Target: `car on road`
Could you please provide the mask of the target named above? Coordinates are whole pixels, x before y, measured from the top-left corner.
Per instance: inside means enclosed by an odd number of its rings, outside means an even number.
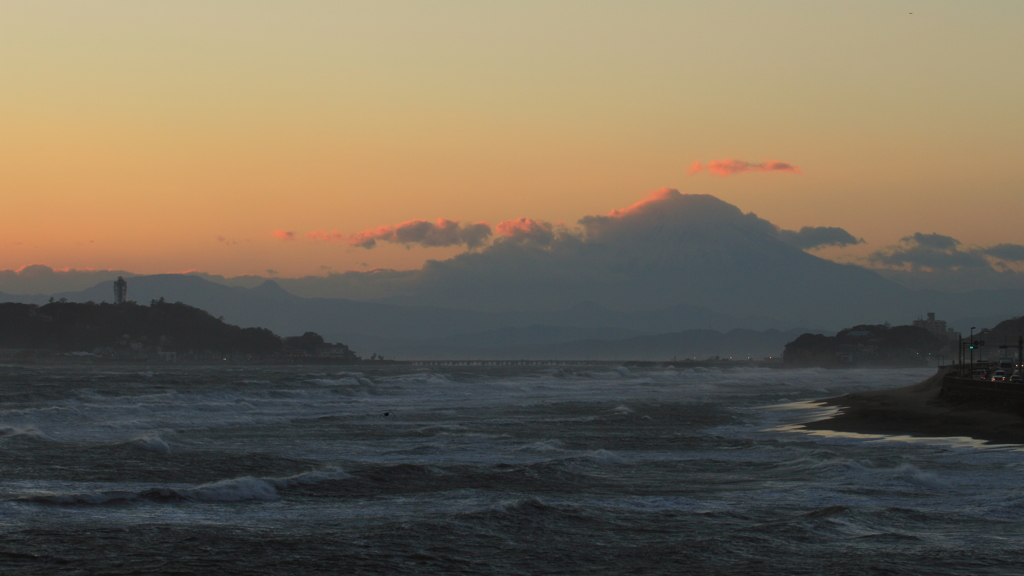
[[[995,382],[998,381],[1006,381],[1008,377],[1004,370],[996,370],[991,377],[991,381]]]
[[[1010,382],[1024,382],[1024,378],[1021,374],[1017,373],[1011,375],[1009,379]]]

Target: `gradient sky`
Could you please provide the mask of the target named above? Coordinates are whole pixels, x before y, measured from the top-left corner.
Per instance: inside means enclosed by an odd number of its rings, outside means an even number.
[[[938,232],[971,244],[1024,243],[1024,33],[1024,1],[686,2],[519,1],[515,2],[188,2],[168,2],[7,2],[0,5],[0,180],[0,270],[32,264],[154,273],[196,269],[222,275],[265,274],[269,268],[287,276],[380,267],[411,268],[459,250],[381,245],[371,250],[304,238],[309,231],[337,231],[341,237],[413,219],[498,222],[521,217],[567,222],[631,205],[659,187],[711,194],[783,227],[840,226],[869,244],[823,253],[844,260],[889,245],[914,232]],[[726,159],[786,161],[801,172],[687,173],[692,163]],[[292,231],[297,239],[279,240],[274,230]]]

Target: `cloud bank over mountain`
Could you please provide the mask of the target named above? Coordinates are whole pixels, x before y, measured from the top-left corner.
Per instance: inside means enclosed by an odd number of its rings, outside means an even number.
[[[809,321],[841,306],[831,303],[840,298],[846,308],[873,295],[898,292],[900,288],[862,268],[842,265],[814,257],[783,239],[777,226],[709,195],[683,195],[666,188],[627,208],[579,219],[579,228],[550,234],[542,227],[544,242],[513,242],[500,239],[478,252],[465,253],[448,260],[428,262],[415,278],[407,278],[402,291],[390,299],[395,302],[444,306],[460,305],[480,309],[538,309],[567,307],[584,300],[617,309],[653,308],[683,303],[741,316],[755,314]],[[836,240],[835,233],[821,235],[827,242]],[[837,239],[856,242],[848,234]]]
[[[998,270],[1006,270],[1009,263],[1024,262],[1024,246],[1004,243],[988,247],[973,247],[961,249],[962,243],[955,238],[935,233],[926,234],[919,232],[901,239],[900,244],[884,248],[870,254],[868,258],[870,262],[881,267],[898,268],[907,268],[913,271],[954,271],[960,269],[979,269],[994,268]]]
[[[435,246],[465,245],[469,251],[444,261],[429,260],[420,270],[351,272],[312,279],[277,279],[282,286],[303,296],[327,296],[405,304],[493,311],[566,309],[587,301],[615,310],[655,309],[686,304],[737,317],[768,316],[812,324],[817,313],[809,303],[819,302],[819,309],[839,293],[854,301],[874,292],[899,289],[870,271],[822,260],[803,251],[823,244],[853,243],[858,240],[841,228],[809,228],[789,232],[709,195],[683,195],[674,189],[663,189],[628,207],[600,215],[583,216],[574,226],[525,218],[501,222],[492,229],[487,223],[464,224],[450,220],[416,220],[393,226],[385,226],[348,237],[347,243],[369,247],[378,241]],[[205,278],[228,285],[251,287],[261,281],[258,276],[227,279],[204,274]],[[297,238],[293,232],[281,239]]]
[[[965,247],[957,238],[935,233],[918,233],[903,237],[899,244],[882,248],[871,253],[867,259],[869,265],[881,275],[909,288],[917,290],[938,290],[957,293],[975,290],[1015,290],[1024,289],[1024,273],[1018,271],[1024,260],[1024,245],[1005,243],[989,246],[977,246]]]
[[[983,249],[983,253],[987,255],[1004,261],[1017,263],[1018,262],[1024,262],[1024,245],[1003,243]]]
[[[118,276],[131,277],[135,274],[121,270],[57,269],[41,264],[26,265],[16,270],[0,270],[0,291],[9,294],[50,294],[58,292],[83,290],[104,281],[115,280]]]
[[[906,287],[960,292],[977,289],[1024,289],[1024,275],[1012,269],[1024,261],[1024,246],[1006,243],[987,247],[964,247],[957,239],[935,233],[916,233],[903,238],[899,244],[874,251],[865,261],[870,268],[827,261],[806,252],[828,246],[848,246],[865,242],[842,228],[821,226],[787,230],[711,196],[684,194],[665,188],[628,207],[600,215],[585,216],[573,224],[555,223],[524,217],[490,225],[483,222],[467,224],[452,220],[414,220],[353,235],[320,231],[302,235],[282,230],[281,240],[327,241],[347,245],[389,242],[427,246],[463,246],[468,251],[447,260],[428,261],[421,269],[334,273],[300,278],[274,278],[283,287],[295,295],[491,311],[564,309],[587,301],[615,310],[650,310],[684,304],[738,317],[759,316],[786,320],[781,325],[833,325],[832,321],[882,321],[896,314],[881,304]],[[123,271],[58,270],[38,265],[0,272],[0,291],[11,294],[52,293],[78,290],[131,273]],[[258,275],[227,278],[201,272],[188,272],[223,285],[253,288],[267,279]]]
[[[426,247],[440,247],[464,245],[469,248],[475,248],[483,245],[493,232],[487,223],[463,224],[457,221],[441,218],[434,222],[423,220],[414,220],[391,226],[384,226],[352,235],[348,240],[349,245],[370,249],[374,247],[378,241],[409,245],[416,244]]]
[[[799,231],[783,230],[778,231],[780,239],[800,249],[807,250],[831,246],[842,247],[864,243],[864,239],[858,239],[842,228],[834,227],[808,227],[804,226]]]

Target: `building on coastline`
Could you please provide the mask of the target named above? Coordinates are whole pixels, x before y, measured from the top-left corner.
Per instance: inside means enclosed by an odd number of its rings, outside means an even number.
[[[951,328],[948,328],[945,320],[937,320],[934,312],[927,312],[927,319],[917,319],[912,322],[912,326],[923,328],[945,343],[956,339],[960,334]]]

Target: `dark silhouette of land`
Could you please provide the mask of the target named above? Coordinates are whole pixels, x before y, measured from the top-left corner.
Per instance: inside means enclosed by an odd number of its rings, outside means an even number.
[[[943,378],[947,372],[944,368],[932,377],[918,384],[897,389],[855,393],[825,400],[825,404],[838,407],[841,411],[835,416],[803,425],[808,430],[826,430],[866,434],[905,435],[921,437],[951,437],[964,436],[999,444],[1024,444],[1024,412],[1019,402],[991,400],[968,400],[944,398],[941,394]]]
[[[926,365],[930,359],[942,351],[948,344],[923,328],[914,326],[859,325],[840,331],[834,336],[806,333],[786,345],[783,354],[784,365],[788,367],[822,367],[829,368],[852,367],[905,367]]]
[[[122,304],[53,302],[44,305],[0,303],[0,349],[14,352],[7,355],[23,359],[40,358],[40,351],[114,360],[155,360],[176,361],[224,359],[228,357],[237,360],[283,360],[300,358],[327,358],[343,362],[357,362],[360,358],[343,344],[328,344],[316,333],[308,332],[300,336],[283,338],[264,328],[242,328],[229,324],[200,309],[179,302],[170,304],[162,299],[152,301],[148,307],[129,301]]]

